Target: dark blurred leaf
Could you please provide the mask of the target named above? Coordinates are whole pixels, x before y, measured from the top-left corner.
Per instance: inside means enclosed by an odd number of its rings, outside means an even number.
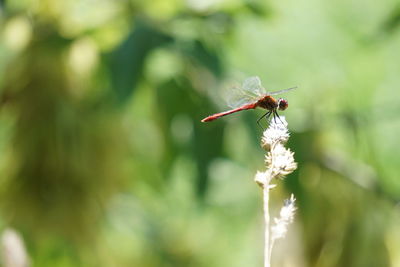
[[[265,7],[265,2],[255,1],[247,1],[245,4],[245,5],[253,14],[258,16],[261,17],[266,17],[270,14],[270,10]]]
[[[133,91],[142,76],[144,63],[147,56],[152,50],[173,40],[171,37],[163,33],[143,19],[136,20],[132,31],[127,38],[111,55],[110,67],[111,71],[111,78],[112,84],[117,96],[118,102],[123,102],[127,100]]]
[[[207,192],[209,180],[208,173],[209,165],[214,159],[222,154],[223,140],[223,124],[214,125],[206,127],[200,122],[195,122],[195,139],[193,145],[193,149],[195,160],[196,158],[198,172],[197,189],[200,197],[204,197],[205,193]]]
[[[398,28],[400,24],[400,6],[398,3],[397,6],[392,9],[391,12],[383,23],[381,27],[381,32],[385,33],[386,34],[390,34]]]
[[[184,56],[190,59],[194,60],[194,62],[206,68],[219,78],[223,74],[223,66],[221,60],[221,55],[217,51],[205,46],[203,42],[196,39],[193,43],[186,43],[183,45],[183,50]]]
[[[185,114],[189,115],[193,122],[194,126],[194,138],[189,147],[185,148],[185,152],[190,154],[191,158],[194,158],[197,165],[198,174],[197,181],[197,190],[200,196],[204,196],[207,190],[208,180],[208,167],[211,161],[222,154],[223,134],[223,124],[219,123],[209,125],[205,125],[200,122],[201,117],[200,112],[208,111],[213,109],[212,105],[209,100],[200,94],[195,90],[187,79],[181,77],[178,83],[175,79],[170,81],[158,88],[158,103],[157,105],[159,113],[162,118],[160,122],[165,138],[165,144],[169,147],[168,151],[173,154],[166,154],[163,162],[166,170],[170,168],[175,156],[181,148],[174,144],[170,135],[170,127],[172,119],[179,114]],[[203,103],[201,109],[199,109],[199,103]],[[170,173],[167,170],[163,173]]]

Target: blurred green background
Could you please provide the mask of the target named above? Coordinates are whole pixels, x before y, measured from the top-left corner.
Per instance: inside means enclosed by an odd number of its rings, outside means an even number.
[[[249,111],[205,124],[199,121],[207,115],[226,109],[221,93],[227,80],[258,75],[268,89],[275,90],[295,86],[300,88],[285,95],[290,107],[284,112],[292,135],[288,145],[294,152],[300,168],[279,184],[272,194],[272,215],[277,214],[282,201],[293,192],[298,201],[298,212],[286,239],[278,241],[273,253],[273,266],[363,267],[400,266],[400,194],[399,163],[400,5],[398,1],[352,0],[321,1],[315,0],[260,1],[254,0],[157,0],[151,1],[129,0],[1,0],[0,6],[0,229],[14,228],[22,235],[33,266],[238,266],[263,266],[263,224],[261,192],[253,180],[256,171],[264,169],[264,152],[259,145],[262,131],[255,122],[264,111]]]

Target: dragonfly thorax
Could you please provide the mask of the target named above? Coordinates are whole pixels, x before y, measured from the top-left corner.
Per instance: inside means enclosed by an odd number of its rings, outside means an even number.
[[[266,96],[262,98],[257,102],[257,106],[258,106],[265,109],[272,111],[273,110],[275,110],[280,107],[279,106],[278,101],[274,98],[272,96],[266,95]]]

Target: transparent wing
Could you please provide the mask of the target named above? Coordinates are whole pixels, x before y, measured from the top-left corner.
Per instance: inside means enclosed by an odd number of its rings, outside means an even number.
[[[228,106],[232,108],[236,108],[244,105],[247,104],[253,103],[258,101],[259,97],[258,95],[253,94],[246,90],[243,90],[241,87],[237,86],[239,87],[234,87],[229,90],[229,94],[227,97],[227,102]]]
[[[243,90],[249,91],[249,92],[258,96],[263,96],[266,94],[266,90],[262,87],[260,78],[257,76],[253,76],[255,77],[250,77],[244,80],[243,84],[242,85]]]
[[[274,95],[278,95],[286,92],[297,88],[297,86],[295,87],[289,88],[276,91],[272,92],[268,92],[267,94],[272,96]]]
[[[266,93],[265,89],[261,85],[261,80],[257,77],[251,77],[246,79],[245,79],[241,86],[231,87],[228,94],[227,99],[228,105],[232,108],[236,108],[248,104],[257,102],[260,98],[260,97],[265,95]]]

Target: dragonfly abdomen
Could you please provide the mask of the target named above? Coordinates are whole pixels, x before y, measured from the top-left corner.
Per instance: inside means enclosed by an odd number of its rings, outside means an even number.
[[[219,118],[233,113],[238,112],[243,110],[254,109],[258,106],[258,102],[256,103],[247,104],[237,108],[223,112],[211,115],[200,121],[203,122],[207,122],[212,121]]]

